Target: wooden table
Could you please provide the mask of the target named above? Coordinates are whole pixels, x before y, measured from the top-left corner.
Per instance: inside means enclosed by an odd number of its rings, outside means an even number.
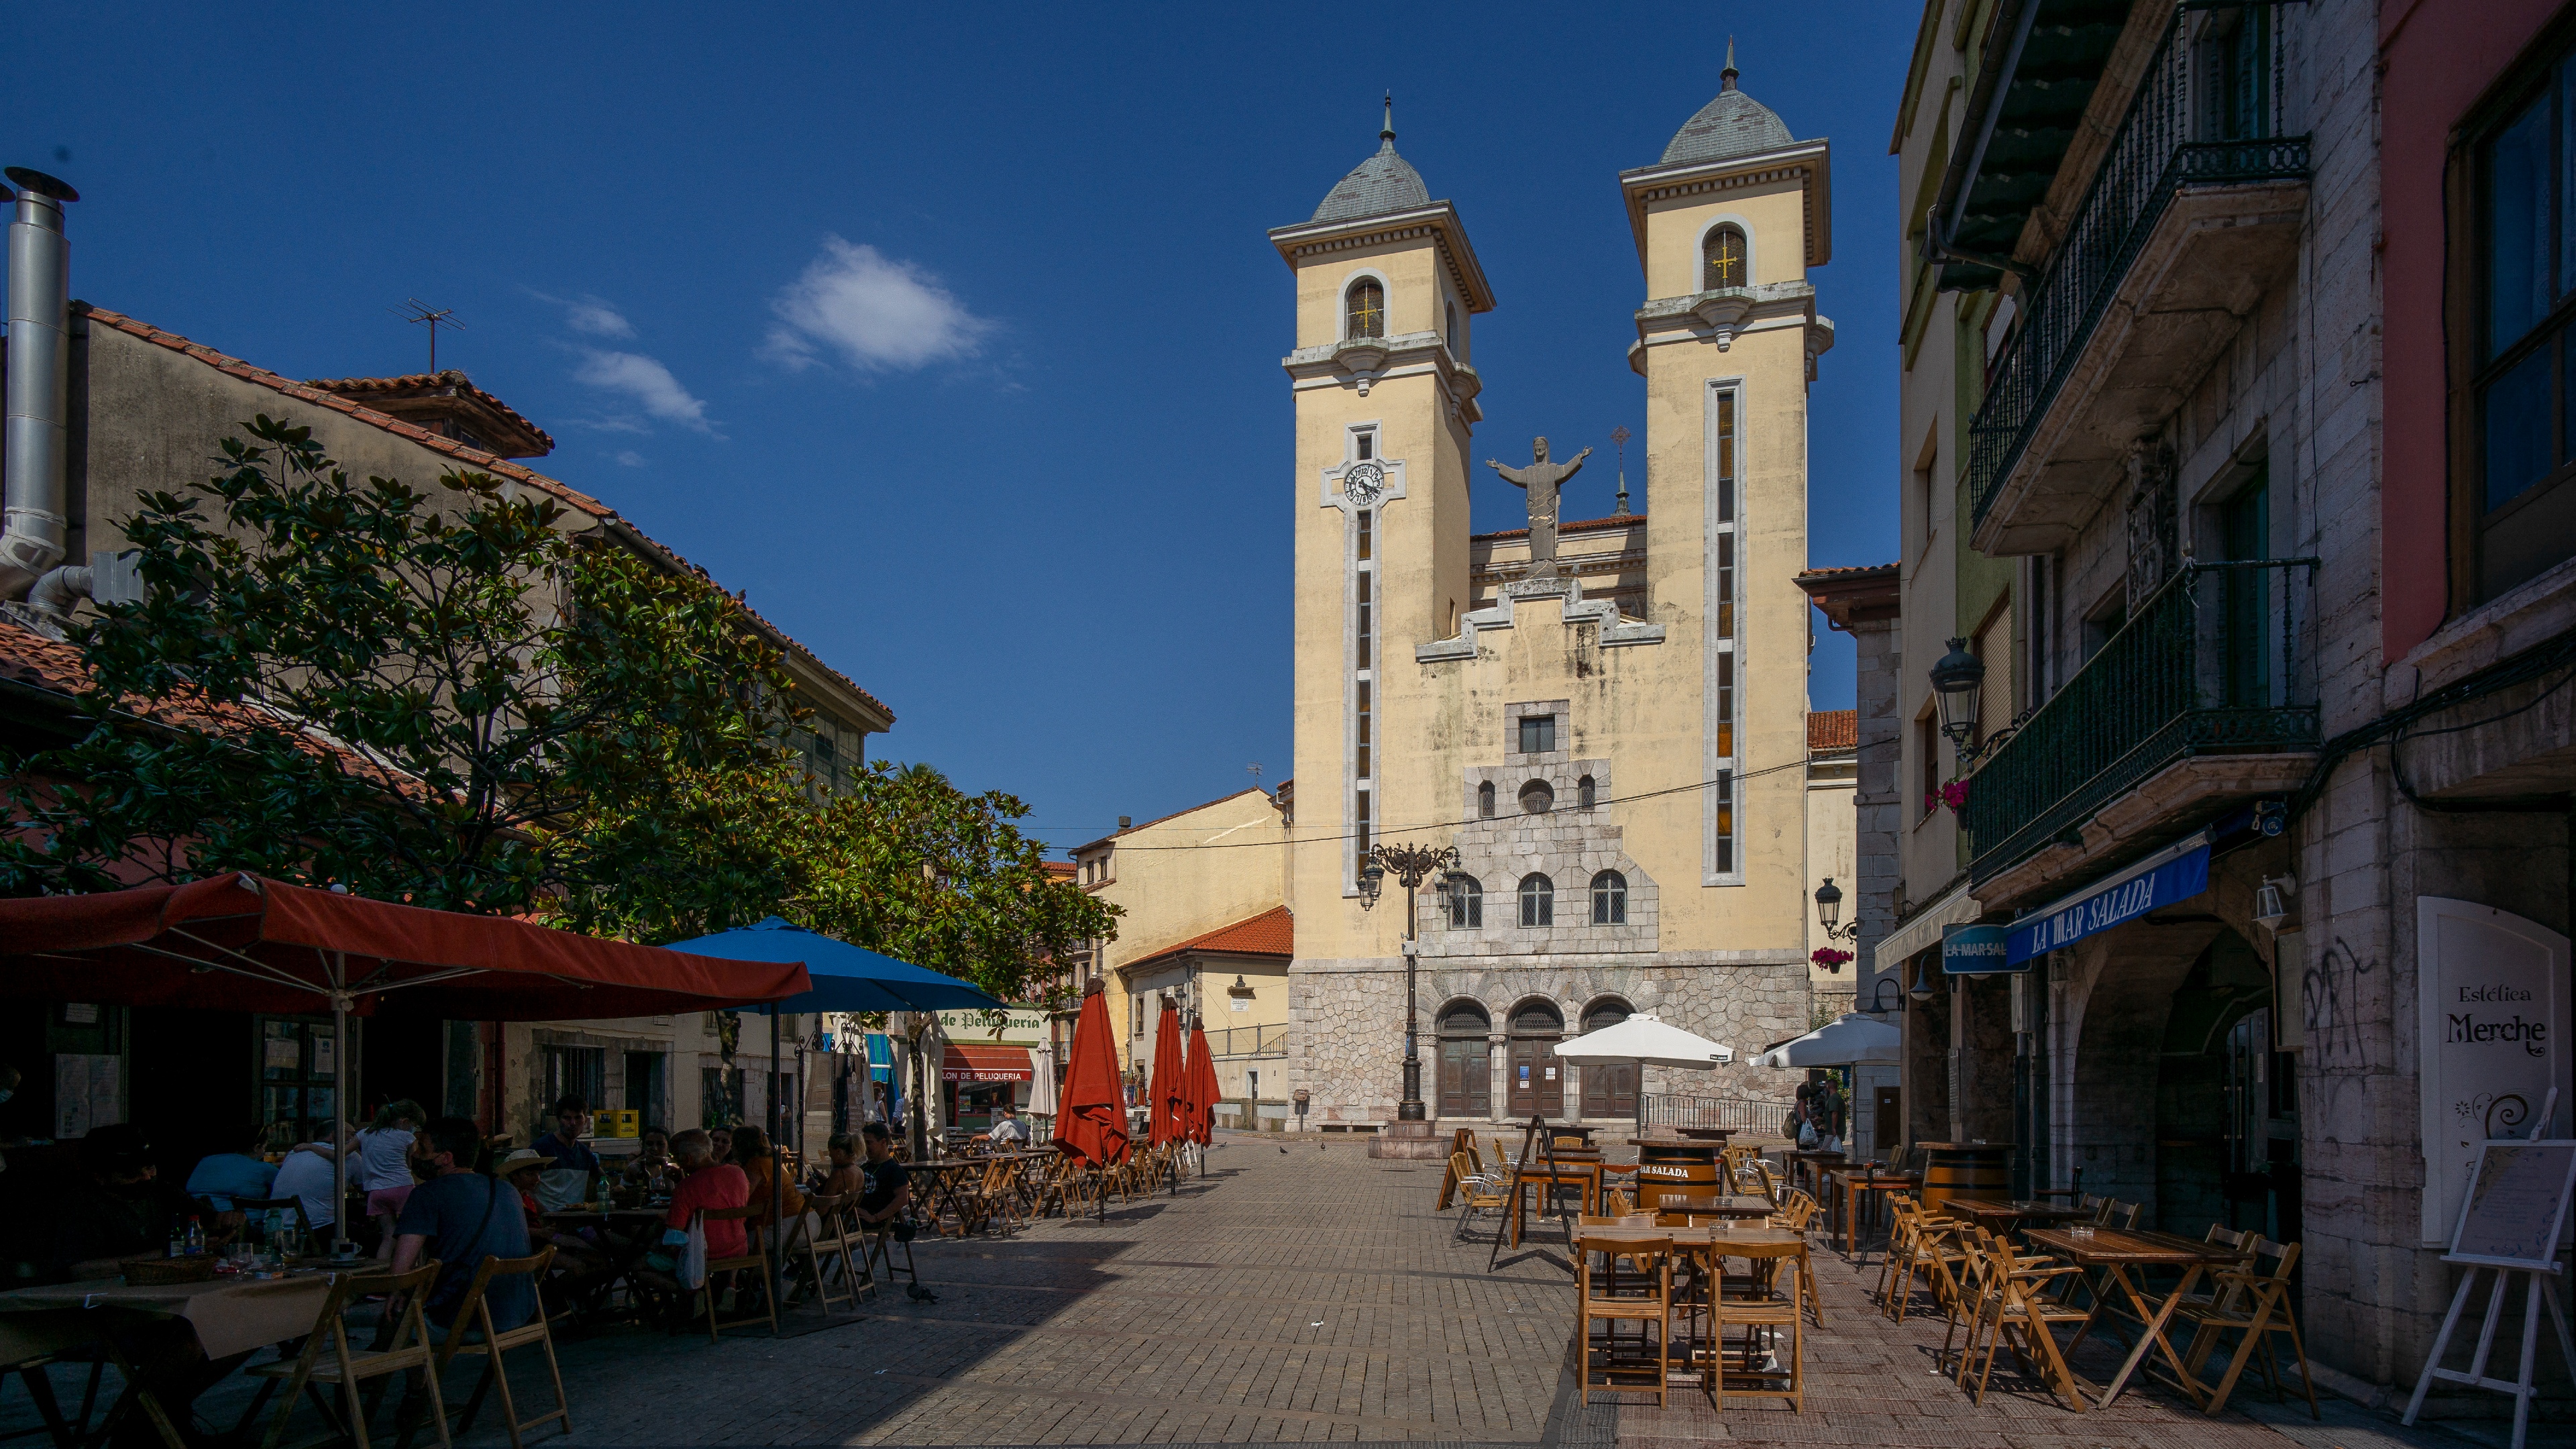
[[[2094,1216],[2092,1212],[2066,1204],[2035,1200],[1992,1201],[1954,1198],[1949,1201],[1950,1212],[1967,1216],[1998,1234],[2009,1234],[2031,1224],[2047,1225],[2088,1221]]]
[[[1594,1224],[1580,1227],[1575,1242],[1578,1252],[1615,1251],[1641,1243],[1669,1239],[1677,1250],[1710,1260],[1713,1270],[1716,1259],[1740,1257],[1759,1262],[1793,1259],[1805,1288],[1805,1296],[1819,1326],[1824,1322],[1822,1304],[1815,1296],[1815,1280],[1809,1246],[1803,1233],[1765,1226],[1735,1225],[1725,1227],[1682,1228]],[[1716,1283],[1719,1276],[1712,1270],[1708,1281]]]
[[[1590,1214],[1598,1211],[1604,1165],[1597,1160],[1572,1160],[1560,1157],[1555,1163],[1524,1167],[1516,1171],[1511,1190],[1513,1199],[1510,1244],[1516,1249],[1523,1240],[1527,1189],[1533,1187],[1575,1186],[1581,1190],[1581,1212]]]
[[[1787,1153],[1790,1165],[1791,1185],[1804,1185],[1802,1179],[1811,1174],[1820,1182],[1837,1169],[1849,1164],[1848,1152],[1794,1149]]]
[[[2061,1255],[2083,1268],[2102,1270],[2104,1281],[2117,1286],[2144,1327],[2141,1337],[2095,1404],[2103,1407],[2114,1401],[2154,1345],[2174,1370],[2176,1382],[2197,1407],[2205,1403],[2205,1394],[2164,1333],[2175,1309],[2209,1269],[2240,1264],[2247,1255],[2234,1250],[2165,1233],[2096,1229],[2084,1234],[2061,1227],[2029,1230],[2024,1236],[2034,1247]],[[2130,1270],[2172,1266],[2181,1270],[2181,1278],[2160,1301],[2153,1301]],[[2068,1356],[2106,1311],[2115,1308],[2113,1298],[2096,1284],[2094,1308],[2068,1347]]]
[[[1847,1170],[1826,1177],[1826,1196],[1835,1216],[1828,1224],[1828,1239],[1837,1223],[1844,1232],[1846,1257],[1855,1257],[1859,1220],[1870,1196],[1878,1193],[1917,1190],[1921,1180],[1918,1174]]]

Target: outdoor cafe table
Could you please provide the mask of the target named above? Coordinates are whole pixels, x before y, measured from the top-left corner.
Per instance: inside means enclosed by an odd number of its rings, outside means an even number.
[[[2035,1200],[1990,1201],[1952,1197],[1947,1204],[1949,1212],[1968,1216],[1995,1233],[2006,1235],[2028,1226],[2039,1226],[2086,1221],[2094,1216],[2093,1212],[2063,1203]]]
[[[1804,1284],[1807,1303],[1822,1325],[1822,1304],[1815,1296],[1815,1278],[1808,1242],[1803,1234],[1789,1229],[1739,1224],[1717,1227],[1667,1227],[1663,1226],[1590,1224],[1580,1227],[1575,1237],[1578,1252],[1613,1252],[1645,1242],[1671,1240],[1677,1252],[1687,1253],[1710,1264],[1709,1281],[1715,1282],[1717,1260],[1737,1256],[1759,1263],[1793,1260]]]
[[[2244,1253],[2165,1233],[2097,1229],[2084,1236],[2065,1228],[2030,1229],[2024,1237],[2037,1249],[2057,1254],[2086,1269],[2101,1269],[2104,1281],[2096,1285],[2094,1308],[2076,1335],[2076,1343],[2116,1304],[2104,1285],[2116,1285],[2127,1300],[2126,1306],[2144,1325],[2143,1333],[2096,1403],[2108,1406],[2119,1394],[2154,1345],[2174,1370],[2177,1383],[2198,1407],[2205,1395],[2164,1333],[2175,1310],[2208,1270],[2242,1262]],[[2180,1268],[2182,1277],[2160,1301],[2152,1300],[2132,1271],[2157,1267]]]
[[[165,1415],[174,1430],[186,1426],[190,1405],[152,1393],[148,1375],[134,1375],[109,1333],[122,1314],[186,1322],[208,1361],[217,1361],[308,1334],[330,1290],[331,1274],[317,1270],[277,1279],[251,1281],[229,1278],[175,1285],[128,1285],[116,1277],[0,1292],[0,1365],[20,1364],[67,1347],[107,1342],[126,1382],[111,1417],[133,1401]],[[95,1317],[83,1310],[109,1310]]]
[[[1581,1211],[1587,1214],[1597,1212],[1605,1164],[1596,1158],[1559,1158],[1551,1164],[1543,1162],[1524,1166],[1516,1172],[1512,1188],[1512,1218],[1510,1243],[1515,1249],[1521,1245],[1524,1233],[1528,1189],[1535,1187],[1571,1186],[1580,1189]]]
[[[1837,1225],[1844,1235],[1846,1257],[1855,1256],[1860,1220],[1865,1212],[1874,1217],[1869,1197],[1876,1194],[1915,1190],[1921,1183],[1920,1174],[1874,1172],[1866,1164],[1858,1168],[1845,1168],[1826,1176],[1826,1197],[1834,1212],[1834,1220],[1828,1227],[1828,1239]]]

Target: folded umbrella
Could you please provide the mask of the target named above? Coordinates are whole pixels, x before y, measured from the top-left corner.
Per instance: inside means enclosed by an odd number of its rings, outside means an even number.
[[[1190,1103],[1191,1107],[1190,1137],[1204,1146],[1212,1141],[1213,1112],[1220,1091],[1203,1025],[1193,1023],[1189,1046]]]
[[[1098,981],[1090,985],[1079,1014],[1069,1054],[1067,1076],[1059,1096],[1053,1141],[1065,1152],[1094,1165],[1113,1165],[1126,1159],[1129,1144],[1124,1102],[1108,1010]]]
[[[1156,1147],[1179,1140],[1186,1135],[1184,1097],[1186,1072],[1177,1008],[1167,1000],[1159,1013],[1148,1088],[1149,1142]]]

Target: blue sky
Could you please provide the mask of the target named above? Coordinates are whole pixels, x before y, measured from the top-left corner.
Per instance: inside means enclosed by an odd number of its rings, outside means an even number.
[[[458,312],[439,353],[557,436],[540,468],[612,503],[884,699],[900,718],[874,748],[1028,800],[1032,828],[1063,845],[1218,795],[1289,772],[1289,274],[1262,234],[1297,220],[1375,146],[1380,92],[1395,90],[1400,149],[1461,212],[1501,302],[1477,327],[1484,447],[1507,454],[1534,433],[1600,449],[1567,503],[1573,517],[1608,511],[1612,427],[1641,425],[1641,385],[1623,361],[1641,288],[1614,175],[1650,161],[1715,89],[1730,30],[1748,91],[1833,150],[1836,261],[1812,275],[1839,335],[1811,397],[1811,561],[1820,566],[1884,561],[1895,549],[1895,163],[1884,152],[1916,18],[1911,6],[1810,2],[1792,7],[1423,6],[1328,10],[1335,24],[1282,30],[1277,8],[896,10],[637,7],[29,7],[12,15],[17,63],[0,95],[0,160],[58,172],[85,193],[72,212],[74,293],[298,378],[419,371],[426,339],[388,310],[418,296]],[[1831,635],[1817,653],[1816,707],[1850,705],[1849,642]],[[1476,498],[1478,528],[1513,526],[1520,494],[1489,481]]]

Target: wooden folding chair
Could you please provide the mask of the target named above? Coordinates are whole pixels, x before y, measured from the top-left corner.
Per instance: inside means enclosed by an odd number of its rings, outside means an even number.
[[[2017,1257],[2008,1246],[1978,1228],[1980,1252],[1986,1262],[1979,1316],[1985,1330],[1983,1352],[1978,1351],[1978,1329],[1973,1325],[1958,1371],[1963,1388],[1971,1359],[1977,1360],[1979,1377],[1972,1401],[1981,1406],[1997,1347],[2009,1344],[2019,1359],[2055,1394],[2061,1394],[2079,1414],[2089,1407],[2052,1335],[2057,1325],[2081,1325],[2089,1318],[2089,1310],[2071,1306],[2049,1291],[2080,1270],[2072,1266],[2048,1264],[2044,1259]]]
[[[445,1339],[435,1347],[435,1373],[442,1376],[453,1358],[460,1354],[484,1356],[485,1367],[456,1425],[457,1433],[469,1432],[487,1390],[497,1385],[512,1449],[521,1449],[523,1435],[550,1421],[561,1420],[563,1434],[572,1433],[567,1399],[542,1300],[543,1276],[557,1250],[549,1245],[533,1256],[514,1259],[487,1256],[476,1270]],[[542,1347],[558,1407],[527,1421],[519,1420],[503,1356],[510,1349],[531,1346]],[[496,1329],[486,1292],[494,1279],[528,1276],[535,1309],[529,1321],[513,1328]]]
[[[796,1246],[800,1249],[804,1280],[828,1319],[837,1301],[847,1300],[853,1312],[858,1312],[862,1292],[874,1288],[872,1275],[851,1257],[847,1214],[856,1194],[810,1196],[806,1204],[813,1219],[806,1225]],[[839,1268],[839,1292],[834,1290],[832,1268]]]
[[[2259,1365],[2277,1403],[2284,1400],[2277,1364],[2268,1340],[2274,1335],[2285,1335],[2292,1345],[2313,1418],[2321,1418],[2310,1368],[2289,1299],[2292,1273],[2301,1251],[2299,1244],[2277,1244],[2248,1233],[2243,1236],[2253,1263],[2245,1268],[2217,1270],[2212,1276],[2217,1286],[2215,1301],[2204,1304],[2187,1301],[2177,1308],[2175,1318],[2194,1324],[2194,1335],[2184,1360],[2186,1372],[2208,1397],[2203,1411],[2212,1417],[2220,1412],[2249,1361],[2260,1350]],[[2202,1369],[2223,1335],[2233,1330],[2242,1337],[2221,1381],[2213,1387],[2202,1384]],[[2273,1260],[2269,1273],[2257,1271],[2265,1259]]]
[[[359,1449],[367,1449],[366,1426],[370,1406],[362,1386],[368,1381],[400,1373],[419,1373],[439,1445],[450,1445],[450,1434],[422,1314],[422,1299],[436,1281],[441,1265],[432,1259],[405,1273],[345,1273],[332,1275],[331,1288],[297,1359],[255,1365],[244,1371],[252,1377],[284,1381],[284,1393],[263,1442],[263,1449],[276,1449],[300,1399],[310,1389],[317,1407],[330,1412],[319,1386],[337,1384],[341,1392],[338,1433],[313,1443],[331,1443],[344,1436]],[[386,1312],[396,1319],[383,1350],[358,1350],[351,1347],[344,1316],[350,1301],[372,1292],[386,1295]]]
[[[1642,1386],[1617,1383],[1617,1375],[1651,1372],[1658,1408],[1667,1404],[1670,1355],[1672,1240],[1667,1238],[1640,1240],[1597,1249],[1577,1237],[1579,1389],[1582,1403],[1588,1405],[1591,1391],[1618,1391]],[[1652,1365],[1620,1362],[1616,1326],[1618,1322],[1653,1323],[1655,1341]],[[1596,1373],[1591,1328],[1598,1321],[1608,1329],[1599,1348],[1600,1362]],[[1623,1279],[1616,1269],[1623,1258],[1636,1270]],[[1602,1273],[1594,1270],[1596,1252],[1605,1260]]]
[[[706,1316],[711,1343],[719,1341],[722,1330],[766,1321],[774,1338],[778,1332],[778,1310],[776,1290],[766,1238],[757,1221],[767,1210],[757,1204],[737,1208],[700,1210],[700,1223],[736,1221],[744,1223],[747,1253],[722,1257],[710,1255],[706,1263],[707,1279],[704,1288]],[[753,1272],[764,1297],[765,1311],[760,1316],[746,1315],[719,1323],[716,1278],[721,1273]],[[735,1292],[739,1301],[744,1289],[738,1279]]]
[[[1764,1388],[1738,1386],[1733,1392],[1738,1397],[1787,1399],[1795,1412],[1804,1412],[1803,1334],[1808,1278],[1797,1263],[1787,1273],[1758,1271],[1742,1279],[1728,1279],[1722,1272],[1711,1280],[1707,1303],[1711,1329],[1705,1383],[1715,1408],[1723,1412],[1729,1391],[1726,1381],[1731,1368],[1738,1378],[1771,1379],[1777,1373],[1756,1366],[1781,1329],[1787,1331],[1789,1346],[1785,1384]],[[1730,1364],[1726,1329],[1745,1329],[1738,1362]]]
[[[2134,1231],[2143,1210],[2143,1204],[2116,1201],[2108,1203],[2100,1220],[2101,1225],[2124,1231]]]

